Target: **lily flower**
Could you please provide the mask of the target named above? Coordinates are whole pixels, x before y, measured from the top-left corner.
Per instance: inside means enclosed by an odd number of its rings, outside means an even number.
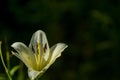
[[[27,47],[24,43],[20,42],[16,42],[11,45],[11,47],[12,47],[17,51],[12,51],[13,56],[14,55],[22,61],[23,61],[23,63],[27,66],[28,70],[28,75],[31,80],[33,80],[37,77],[42,75],[55,61],[58,57],[60,57],[62,52],[63,52],[64,49],[68,47],[66,44],[62,43],[58,43],[53,46],[50,49],[49,46],[45,33],[46,32],[41,31],[43,30],[39,30],[37,31],[33,34],[30,42],[29,47]]]

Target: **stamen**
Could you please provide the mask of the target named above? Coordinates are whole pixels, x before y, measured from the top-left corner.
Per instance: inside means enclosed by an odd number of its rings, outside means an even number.
[[[37,45],[37,53],[40,54],[40,43],[37,43],[36,47]]]
[[[43,49],[45,53],[47,49],[47,44],[46,43]]]
[[[32,44],[32,50],[34,54],[35,52],[35,51],[33,47],[33,46]]]

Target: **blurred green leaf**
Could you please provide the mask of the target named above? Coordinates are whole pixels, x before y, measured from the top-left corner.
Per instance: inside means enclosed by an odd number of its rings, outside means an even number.
[[[5,74],[0,73],[0,80],[7,80],[7,78]]]
[[[13,76],[15,73],[20,67],[20,65],[17,65],[13,67],[10,71],[11,76]]]

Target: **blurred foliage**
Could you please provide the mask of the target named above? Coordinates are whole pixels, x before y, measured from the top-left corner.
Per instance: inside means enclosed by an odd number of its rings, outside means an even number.
[[[0,38],[3,42],[3,48],[5,47],[5,37],[7,37],[7,42],[10,49],[10,45],[14,42],[19,41],[26,43],[24,44],[29,44],[30,39],[32,35],[36,30],[41,29],[46,32],[50,46],[59,42],[65,42],[69,47],[64,51],[62,55],[47,71],[41,78],[41,80],[96,80],[120,80],[120,58],[119,60],[120,52],[119,46],[120,44],[120,27],[119,29],[120,21],[120,1],[118,0],[1,0],[0,3]],[[27,71],[26,67],[22,64],[21,64],[19,60],[10,54],[11,58],[10,63],[11,61],[11,68],[20,63],[20,68],[16,73],[14,77],[15,79],[16,80],[16,76],[19,76],[17,80],[24,80],[27,76]],[[1,68],[0,75],[0,80],[4,80],[3,79],[2,75],[5,76],[2,64],[0,61],[0,70]],[[4,54],[6,52],[4,48],[3,51]]]

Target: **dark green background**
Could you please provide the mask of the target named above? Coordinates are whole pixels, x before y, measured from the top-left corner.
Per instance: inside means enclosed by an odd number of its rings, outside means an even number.
[[[120,23],[120,1],[118,0],[1,0],[0,3],[0,38],[3,42],[3,46],[4,44],[6,37],[9,48],[12,43],[13,43],[17,41],[20,41],[28,45],[32,35],[35,31],[40,29],[46,32],[47,37],[48,39],[50,47],[51,46],[59,42],[63,42],[67,44],[69,47],[63,52],[61,57],[58,59],[56,61],[47,71],[41,78],[40,80],[120,80],[120,58],[119,60],[120,52],[120,27],[119,29]],[[20,61],[14,56],[12,56],[11,64],[14,65],[18,64]],[[3,67],[1,64],[0,68],[2,69]]]

